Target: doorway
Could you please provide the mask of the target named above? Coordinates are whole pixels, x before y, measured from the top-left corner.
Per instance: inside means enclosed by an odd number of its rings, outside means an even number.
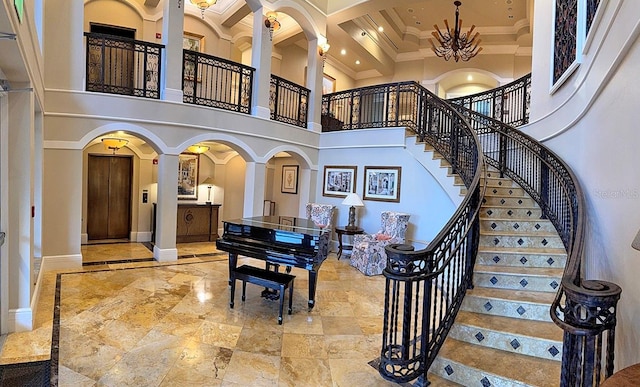
[[[132,156],[102,155],[88,155],[87,202],[87,228],[88,240],[123,239],[129,239],[131,226],[132,169],[133,163]]]

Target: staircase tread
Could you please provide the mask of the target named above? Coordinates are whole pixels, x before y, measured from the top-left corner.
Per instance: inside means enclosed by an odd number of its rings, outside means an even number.
[[[551,277],[562,277],[564,269],[563,268],[543,267],[519,266],[484,265],[476,264],[474,272],[477,273],[488,273],[522,275],[528,276]]]
[[[562,343],[563,339],[563,330],[552,322],[531,320],[523,320],[515,318],[477,313],[460,310],[455,320],[455,323],[480,328],[487,330],[498,331],[514,335],[543,339]]]
[[[557,293],[519,290],[504,289],[498,288],[489,288],[478,286],[476,286],[467,292],[467,296],[473,296],[485,298],[499,299],[511,301],[524,302],[536,304],[540,304],[551,305]]]
[[[502,205],[494,205],[485,203],[480,207],[484,210],[489,209],[495,210],[494,209],[505,209],[516,210],[527,210],[525,209],[532,210],[541,210],[539,206],[519,206],[514,208],[513,206],[506,207]]]
[[[538,358],[504,351],[447,338],[439,353],[438,357],[449,359],[455,359],[455,361],[480,370],[529,385],[543,387],[550,386],[557,387],[560,381],[561,362]]]
[[[553,224],[547,219],[540,219],[518,218],[512,218],[492,217],[481,218],[484,220],[500,221],[509,222],[529,222],[534,223],[532,222],[541,223],[545,223]]]
[[[551,232],[537,231],[533,232],[525,230],[521,231],[511,230],[500,231],[490,230],[484,230],[481,232],[481,236],[516,236],[539,237],[552,237],[559,238],[558,232]]]
[[[530,196],[526,194],[522,195],[506,194],[494,193],[490,191],[486,191],[484,196],[486,197],[497,198],[503,198],[508,199],[506,198],[514,199],[519,198],[517,199],[522,199],[533,200]],[[506,187],[512,189],[516,187]]]
[[[514,247],[483,246],[479,246],[478,253],[499,253],[497,254],[511,253],[525,256],[528,254],[539,254],[560,255],[566,257],[567,254],[565,249],[561,248],[542,248],[520,247],[522,246]]]

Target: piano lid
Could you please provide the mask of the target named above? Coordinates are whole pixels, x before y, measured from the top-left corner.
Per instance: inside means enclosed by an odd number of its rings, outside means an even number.
[[[307,219],[283,216],[258,216],[254,217],[223,221],[225,223],[229,223],[237,225],[263,228],[316,236],[322,233],[326,230],[325,229],[317,225],[312,221]]]

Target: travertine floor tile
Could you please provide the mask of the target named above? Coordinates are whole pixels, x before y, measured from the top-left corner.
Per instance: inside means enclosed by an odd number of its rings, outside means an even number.
[[[35,331],[9,335],[0,357],[0,364],[50,359],[53,325],[59,324],[58,380],[60,386],[83,386],[106,385],[129,386],[317,386],[388,385],[368,363],[379,355],[384,295],[384,277],[365,277],[349,265],[348,259],[337,261],[333,254],[320,267],[315,308],[308,310],[308,272],[296,267],[290,272],[296,276],[293,300],[293,315],[284,314],[283,325],[277,323],[278,303],[261,298],[261,287],[248,283],[246,302],[241,302],[241,282],[237,281],[235,307],[229,308],[228,264],[227,256],[216,251],[213,243],[178,245],[179,256],[195,256],[168,263],[152,261],[113,263],[110,259],[153,256],[142,244],[83,245],[83,255],[93,262],[106,263],[86,265],[83,269],[60,273],[60,320],[53,319],[57,273],[43,273]],[[264,267],[264,261],[241,257],[239,263]]]

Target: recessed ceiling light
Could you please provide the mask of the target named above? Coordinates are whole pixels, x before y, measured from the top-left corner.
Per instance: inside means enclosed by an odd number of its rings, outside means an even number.
[[[378,29],[379,32],[383,32],[384,30],[383,26],[379,26]]]
[[[346,55],[346,49],[342,49],[340,53],[342,54],[340,55]]]
[[[472,81],[473,79],[472,75],[468,75],[467,77],[467,81]]]
[[[360,65],[361,62],[358,60],[356,60],[355,63],[356,65]]]

